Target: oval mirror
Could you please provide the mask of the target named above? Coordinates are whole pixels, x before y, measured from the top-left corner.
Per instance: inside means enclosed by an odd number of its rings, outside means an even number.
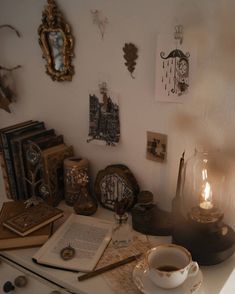
[[[42,49],[43,53],[43,58],[45,58],[47,63],[46,66],[46,72],[50,75],[53,80],[62,81],[68,81],[72,80],[72,76],[74,73],[74,68],[71,63],[71,60],[73,56],[73,48],[74,40],[71,34],[69,25],[65,22],[61,13],[58,9],[56,5],[54,0],[49,0],[43,11],[42,16],[42,23],[38,29],[39,39],[39,43]]]
[[[63,55],[64,41],[64,37],[61,31],[57,30],[59,31],[52,31],[47,33],[47,40],[49,45],[50,53],[51,57],[52,56],[54,70],[62,72],[65,70],[65,65]]]

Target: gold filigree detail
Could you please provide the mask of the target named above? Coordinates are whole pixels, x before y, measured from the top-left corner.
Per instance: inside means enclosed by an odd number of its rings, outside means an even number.
[[[197,282],[199,283],[194,284],[190,290],[191,293],[193,293],[202,285],[202,281]]]

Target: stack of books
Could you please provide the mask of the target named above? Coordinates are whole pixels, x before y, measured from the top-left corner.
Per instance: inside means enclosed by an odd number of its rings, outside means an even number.
[[[41,203],[36,206],[26,208],[24,203],[21,201],[10,201],[8,202],[4,202],[0,213],[0,250],[7,249],[19,248],[37,246],[44,244],[52,234],[53,224],[54,221],[63,216],[63,211],[59,209],[46,204],[47,203]]]
[[[7,197],[14,200],[26,200],[36,191],[32,191],[32,179],[38,183],[36,190],[37,195],[43,198],[49,205],[56,206],[63,197],[63,160],[68,157],[73,156],[73,150],[72,146],[67,146],[64,142],[62,135],[57,135],[54,129],[46,129],[44,122],[30,120],[4,128],[0,129],[0,162],[2,170]]]

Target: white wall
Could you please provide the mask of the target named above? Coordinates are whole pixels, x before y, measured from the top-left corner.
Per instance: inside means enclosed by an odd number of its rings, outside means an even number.
[[[20,40],[15,35],[6,29],[0,31],[0,64],[7,66],[22,65],[22,69],[14,72],[18,97],[17,102],[11,105],[11,115],[0,109],[0,127],[29,119],[44,120],[48,128],[55,128],[58,133],[64,134],[66,143],[74,145],[76,154],[89,159],[94,181],[98,170],[111,163],[124,163],[133,171],[142,189],[152,190],[161,208],[168,208],[175,193],[179,159],[184,149],[187,156],[192,153],[195,146],[203,144],[226,150],[234,170],[235,144],[234,140],[235,112],[235,57],[235,19],[233,14],[235,7],[235,1],[223,0],[70,0],[57,0],[58,5],[71,25],[75,41],[75,57],[73,61],[76,72],[71,82],[53,82],[45,72],[41,49],[38,44],[37,29],[41,22],[41,13],[46,2],[42,0],[0,0],[0,24],[12,24],[23,34]],[[154,100],[155,56],[157,32],[171,33],[175,25],[181,23],[184,27],[185,35],[196,48],[198,53],[197,72],[190,98],[185,104],[169,104],[159,103]],[[88,131],[89,94],[103,78],[107,79],[109,87],[120,95],[121,143],[116,147],[103,147],[86,143]],[[166,165],[145,159],[146,146],[146,130],[168,134],[168,157]],[[132,80],[124,64],[122,49],[125,42],[133,42],[139,49],[139,56],[135,72],[136,78]],[[90,9],[100,9],[109,19],[104,41],[101,40],[98,30],[92,23]],[[1,194],[4,195],[4,189],[1,181]]]

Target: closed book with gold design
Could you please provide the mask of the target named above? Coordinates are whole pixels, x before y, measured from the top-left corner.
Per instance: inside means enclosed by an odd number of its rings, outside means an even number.
[[[46,149],[42,151],[43,178],[45,187],[48,189],[48,194],[45,200],[49,205],[57,206],[64,197],[64,184],[63,165],[63,161],[67,158],[73,156],[73,146],[68,146],[64,144],[61,144],[56,146]]]
[[[25,171],[23,163],[23,154],[22,147],[24,143],[30,141],[34,138],[40,138],[45,136],[48,132],[51,133],[55,133],[54,130],[47,130],[43,129],[45,130],[38,130],[30,132],[27,133],[19,136],[17,136],[11,140],[11,145],[13,160],[15,170],[17,187],[18,191],[19,200],[23,200],[28,198],[27,186],[24,179],[25,179]]]
[[[21,213],[17,214],[14,216],[6,219],[2,222],[3,226],[9,229],[17,234],[21,236],[26,236],[31,233],[37,230],[54,221],[63,216],[63,211],[60,209],[51,206],[46,204],[47,203],[39,203],[38,205],[27,208],[24,209]]]
[[[33,131],[45,129],[44,122],[33,121],[33,122],[23,126],[23,127],[12,129],[8,131],[0,133],[1,135],[2,148],[7,170],[11,192],[12,199],[17,200],[19,200],[19,192],[17,188],[16,176],[15,169],[13,161],[13,154],[11,146],[11,140],[12,140],[17,137]]]
[[[10,130],[22,127],[23,126],[32,123],[32,121],[27,121],[20,123],[3,128],[0,129],[0,164],[2,171],[4,183],[5,189],[6,194],[7,198],[11,199],[12,197],[10,187],[9,176],[7,170],[6,162],[4,157],[3,148],[2,137],[2,133],[3,133]]]
[[[14,164],[16,175],[17,186],[19,193],[19,199],[22,200],[29,198],[30,194],[30,192],[27,188],[27,184],[25,180],[28,177],[27,172],[25,161],[25,156],[24,152],[25,148],[24,146],[33,142],[36,140],[44,140],[49,137],[52,138],[56,137],[56,135],[54,129],[48,129],[50,130],[45,130],[35,131],[28,133],[22,136],[17,137],[11,141],[11,145],[13,154]]]
[[[52,233],[53,223],[51,223],[31,233],[24,237],[20,236],[14,232],[3,226],[3,222],[8,219],[17,215],[25,210],[25,206],[23,202],[19,201],[11,201],[7,202],[4,202],[0,213],[0,250],[5,250],[17,248],[21,248],[37,246],[44,244],[48,240]]]

